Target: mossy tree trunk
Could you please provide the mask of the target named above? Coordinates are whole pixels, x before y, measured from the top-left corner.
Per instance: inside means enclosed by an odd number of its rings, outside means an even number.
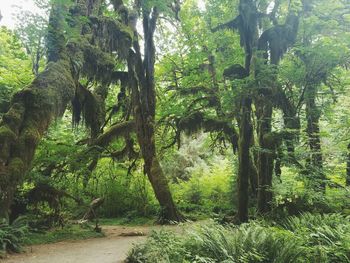
[[[45,70],[37,76],[33,82],[26,88],[14,95],[9,111],[4,115],[0,125],[0,216],[4,218],[8,219],[10,206],[17,187],[30,167],[37,145],[54,118],[63,114],[67,104],[74,95],[75,83],[71,68],[69,57],[66,52],[64,41],[56,41],[56,48],[55,57],[49,57],[49,62]],[[62,33],[61,9],[59,6],[55,6],[52,10],[50,18],[49,36],[53,37],[57,40],[64,38]]]
[[[346,186],[350,186],[350,142],[347,147],[347,160],[346,175]]]
[[[38,143],[47,130],[50,124],[54,119],[63,115],[67,105],[73,98],[76,87],[78,77],[76,72],[80,70],[75,66],[71,62],[77,54],[79,50],[66,46],[66,40],[64,34],[64,7],[59,4],[54,4],[51,10],[49,21],[48,34],[48,63],[44,71],[38,75],[30,85],[14,95],[9,111],[4,115],[0,124],[0,217],[8,219],[10,206],[12,202],[14,194],[17,188],[30,168]],[[85,0],[76,1],[76,10],[72,8],[71,11],[80,10],[71,15],[78,20],[78,16],[85,15]],[[74,24],[75,30],[80,31],[81,27],[80,23]]]
[[[150,11],[143,9],[142,13],[144,36],[144,60],[142,57],[138,40],[138,35],[135,29],[133,49],[129,51],[128,65],[129,79],[129,83],[132,94],[136,132],[142,155],[144,162],[144,170],[148,177],[161,208],[161,212],[159,220],[162,224],[173,221],[177,222],[182,220],[182,216],[178,211],[173,200],[169,187],[168,182],[157,157],[155,139],[155,126],[156,98],[154,76],[155,53],[154,36],[158,15],[157,7],[153,7]]]
[[[257,133],[259,142],[258,165],[258,207],[258,213],[265,213],[270,211],[271,204],[272,198],[272,178],[274,166],[274,149],[272,143],[273,138],[269,138],[272,136],[271,132],[272,110],[273,112],[272,103],[269,98],[264,98],[259,102],[255,104],[256,108],[257,124]]]
[[[240,108],[239,115],[237,118],[239,128],[238,157],[239,161],[238,166],[237,191],[238,206],[237,217],[238,221],[243,222],[248,221],[249,186],[249,181],[253,172],[252,167],[253,161],[250,151],[253,140],[253,132],[251,116],[252,108],[252,97],[251,92],[248,90],[241,96],[240,103]],[[239,65],[240,70],[243,74],[238,74],[240,79],[246,78],[250,75],[255,75],[254,70],[255,64],[252,58],[257,46],[258,32],[258,13],[255,0],[240,0],[239,5],[239,13],[237,17],[225,24],[220,25],[212,30],[215,31],[227,28],[238,31],[240,38],[240,42],[244,50],[245,56],[244,63],[244,67]],[[248,84],[246,88],[249,89]]]
[[[257,120],[257,133],[259,145],[258,162],[258,174],[259,178],[258,199],[258,212],[263,214],[271,211],[272,196],[272,179],[274,168],[274,162],[276,158],[275,142],[278,140],[272,132],[272,127],[273,107],[279,105],[274,102],[275,93],[278,93],[277,84],[277,77],[273,72],[268,80],[264,79],[264,76],[260,76],[260,64],[256,71],[255,77],[260,83],[258,88],[257,96],[255,96],[255,104]],[[283,25],[274,24],[274,26],[265,30],[259,38],[257,49],[263,53],[262,58],[265,62],[264,66],[269,67],[273,66],[277,67],[281,59],[285,53],[295,42],[299,24],[299,17],[295,10],[291,9],[289,12]]]
[[[310,151],[310,155],[307,166],[311,175],[316,177],[312,179],[316,190],[325,190],[325,185],[324,178],[325,180],[325,175],[323,171],[323,160],[321,144],[319,123],[320,117],[320,111],[317,106],[316,103],[317,87],[314,85],[309,85],[305,87],[305,100],[306,110],[307,128],[306,130],[308,138],[308,142]]]
[[[228,28],[238,31],[245,54],[245,66],[243,70],[245,77],[250,76],[256,81],[248,86],[256,86],[250,96],[254,101],[258,123],[257,128],[258,142],[260,151],[257,158],[258,182],[258,207],[261,212],[268,212],[272,198],[272,194],[271,190],[274,161],[275,157],[271,131],[271,123],[274,104],[273,97],[276,75],[266,82],[266,77],[260,78],[259,72],[267,72],[261,70],[261,64],[255,62],[258,56],[263,61],[266,67],[273,65],[278,65],[280,59],[287,50],[295,41],[299,23],[299,17],[295,8],[291,8],[284,24],[279,25],[275,16],[279,6],[279,2],[275,2],[275,6],[270,18],[273,26],[268,28],[259,36],[258,31],[261,14],[258,9],[258,1],[250,0],[241,0],[239,4],[239,15],[234,19],[226,24],[220,25],[213,30]],[[251,122],[247,117],[251,118],[251,99],[248,97],[242,99],[241,108],[241,115],[238,119],[240,128],[239,155],[238,194],[238,219],[241,221],[246,221],[248,217],[248,196],[249,178],[254,175],[254,170],[248,168],[254,164],[249,154],[253,134],[250,130]],[[264,54],[261,58],[259,54]],[[249,94],[249,90],[244,94]]]
[[[241,222],[248,222],[248,213],[249,191],[249,180],[251,176],[251,158],[250,149],[253,133],[253,129],[251,121],[251,110],[252,100],[249,98],[243,98],[240,112],[239,127],[238,159],[239,159],[237,184],[238,186],[238,204],[237,219]]]

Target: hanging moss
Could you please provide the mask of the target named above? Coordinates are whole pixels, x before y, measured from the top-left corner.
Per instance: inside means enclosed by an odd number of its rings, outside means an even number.
[[[178,122],[178,130],[186,132],[186,134],[190,135],[196,133],[202,129],[206,132],[222,132],[226,135],[228,139],[232,144],[235,150],[238,146],[238,139],[237,134],[233,126],[230,122],[231,121],[215,119],[207,117],[201,112],[195,112],[182,119]]]
[[[105,116],[104,102],[106,95],[106,88],[104,87],[97,88],[97,90],[95,90],[95,94],[91,93],[87,88],[79,84],[76,90],[74,99],[72,100],[73,116],[72,114],[73,125],[78,126],[82,118],[86,126],[90,128],[92,137],[96,137],[100,132],[100,130],[104,122]]]
[[[111,74],[114,69],[116,62],[111,55],[101,51],[99,48],[91,45],[84,45],[84,60],[83,71],[86,76],[91,77],[95,77],[96,81],[106,82],[110,82]]]
[[[178,128],[180,131],[184,131],[188,134],[193,134],[199,131],[202,127],[204,120],[204,114],[201,112],[195,112],[181,119],[178,123]]]
[[[133,36],[133,30],[127,26],[116,20],[112,18],[106,17],[99,18],[95,17],[89,17],[92,24],[93,33],[94,39],[94,43],[104,51],[107,52],[117,52],[120,59],[125,59],[128,55],[128,51],[132,44]]]
[[[271,63],[274,64],[278,64],[278,63],[288,48],[294,44],[296,39],[297,34],[297,30],[299,23],[299,18],[296,14],[292,14],[287,17],[286,23],[283,25],[277,25],[265,31],[264,32],[259,39],[258,44],[258,50],[265,50],[265,58],[267,58],[267,51],[270,51]]]
[[[202,86],[194,86],[196,87],[185,88],[181,88],[177,89],[180,95],[195,95],[200,93],[204,93],[208,94],[213,93],[213,89]]]

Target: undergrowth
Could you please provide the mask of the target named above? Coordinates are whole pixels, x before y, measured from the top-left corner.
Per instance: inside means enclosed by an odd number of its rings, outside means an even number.
[[[28,228],[27,225],[22,222],[21,218],[19,218],[19,219],[15,221],[10,225],[4,221],[0,223],[0,258],[4,256],[7,252],[20,252],[22,249],[22,245],[26,236],[28,232]]]
[[[290,217],[278,225],[262,221],[255,221],[237,226],[223,226],[212,222],[189,232],[185,235],[179,236],[167,231],[154,232],[145,244],[137,245],[130,251],[127,261],[129,263],[167,262],[175,263],[194,262],[199,263],[230,262],[249,263],[262,262],[287,263],[308,262],[313,263],[320,262],[324,263],[343,262],[350,262],[350,218],[337,214],[323,215],[306,213],[299,216]]]

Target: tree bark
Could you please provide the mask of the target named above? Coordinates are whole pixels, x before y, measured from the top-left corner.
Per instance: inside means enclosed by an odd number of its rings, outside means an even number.
[[[346,186],[350,186],[350,144],[349,142],[347,149],[347,161],[346,176]]]
[[[274,164],[274,155],[273,140],[271,132],[272,109],[272,105],[269,99],[264,98],[262,101],[255,103],[256,109],[257,120],[258,122],[257,127],[257,131],[259,143],[258,164],[258,186],[258,212],[262,214],[269,212],[271,208],[272,196],[272,179]]]
[[[136,30],[134,36],[134,50],[129,51],[128,65],[129,79],[129,83],[132,94],[136,132],[144,161],[144,170],[148,177],[161,208],[161,212],[159,218],[159,223],[178,222],[183,220],[175,205],[168,185],[168,181],[161,167],[157,157],[155,141],[155,125],[156,97],[154,77],[155,52],[154,37],[154,33],[158,16],[157,9],[154,7],[151,11],[143,10],[143,14],[144,44],[144,59],[142,59]]]
[[[307,129],[308,142],[310,150],[310,155],[308,167],[311,174],[315,176],[316,184],[315,183],[316,190],[325,190],[325,175],[323,171],[323,160],[321,144],[320,133],[319,121],[320,117],[320,113],[318,108],[316,104],[316,98],[317,86],[311,85],[306,87],[305,98],[306,109]]]
[[[242,223],[248,221],[248,213],[249,191],[249,182],[251,171],[251,166],[250,147],[252,139],[253,133],[253,129],[251,121],[251,106],[252,102],[250,98],[243,98],[241,108],[239,134],[239,148],[238,156],[239,160],[238,175],[238,204],[237,219]]]
[[[0,125],[0,203],[1,213],[4,217],[8,216],[9,209],[16,188],[21,182],[25,174],[29,170],[37,145],[54,118],[60,116],[63,112],[67,104],[74,95],[75,84],[73,76],[70,70],[70,62],[63,60],[56,61],[48,64],[45,71],[39,74],[29,87],[21,91],[14,96],[10,110],[4,116]]]
[[[67,105],[73,97],[77,81],[76,73],[78,69],[72,65],[71,59],[75,57],[78,50],[70,49],[66,47],[66,42],[64,34],[64,20],[63,7],[59,4],[54,4],[50,14],[48,32],[48,63],[45,70],[37,76],[29,86],[14,95],[9,111],[4,115],[0,124],[0,217],[8,219],[10,205],[17,187],[22,181],[26,173],[30,169],[32,160],[37,146],[52,121],[63,114]],[[81,0],[76,3],[81,7],[84,7],[85,1]],[[81,13],[77,13],[73,15],[77,20]],[[79,31],[81,24],[77,23],[76,27]]]

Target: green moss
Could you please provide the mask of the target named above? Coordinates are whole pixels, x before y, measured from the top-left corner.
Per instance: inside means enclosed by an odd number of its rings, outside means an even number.
[[[100,49],[107,52],[112,52],[116,51],[119,58],[124,59],[127,57],[129,48],[131,47],[134,33],[131,28],[112,18],[107,17],[99,18],[93,17],[95,18],[90,18],[94,25],[93,30],[94,30],[93,34],[96,41]]]
[[[14,141],[16,138],[16,134],[6,125],[2,126],[0,126],[0,141]]]
[[[204,120],[204,114],[201,112],[194,112],[183,118],[179,121],[178,126],[178,127],[180,131],[184,131],[188,134],[193,134],[199,131],[202,127]]]
[[[16,135],[7,125],[2,125],[4,126],[0,126],[0,159],[5,160],[8,158],[10,153],[9,150],[11,146],[16,140],[17,136]]]
[[[11,159],[9,164],[8,167],[9,171],[11,175],[12,179],[13,180],[17,181],[18,179],[22,178],[22,176],[25,170],[25,165],[21,158],[14,158],[12,159]]]
[[[10,127],[15,130],[18,129],[23,119],[24,113],[24,108],[22,104],[18,103],[13,103],[10,109],[3,117],[4,122]]]
[[[33,126],[34,127],[27,128],[22,135],[22,137],[26,145],[34,146],[35,145],[38,143],[41,137],[41,135],[38,130],[38,129]]]
[[[122,123],[111,126],[106,132],[101,135],[96,139],[95,144],[102,147],[107,145],[114,140],[126,134],[129,134],[135,131],[135,122],[133,121],[127,121]]]
[[[105,234],[101,233],[94,232],[92,227],[84,228],[80,226],[76,225],[70,225],[65,227],[62,229],[54,229],[47,232],[35,232],[37,233],[32,232],[28,235],[25,241],[25,245],[34,245],[52,243],[58,242],[66,240],[79,240],[91,238],[103,237]]]

